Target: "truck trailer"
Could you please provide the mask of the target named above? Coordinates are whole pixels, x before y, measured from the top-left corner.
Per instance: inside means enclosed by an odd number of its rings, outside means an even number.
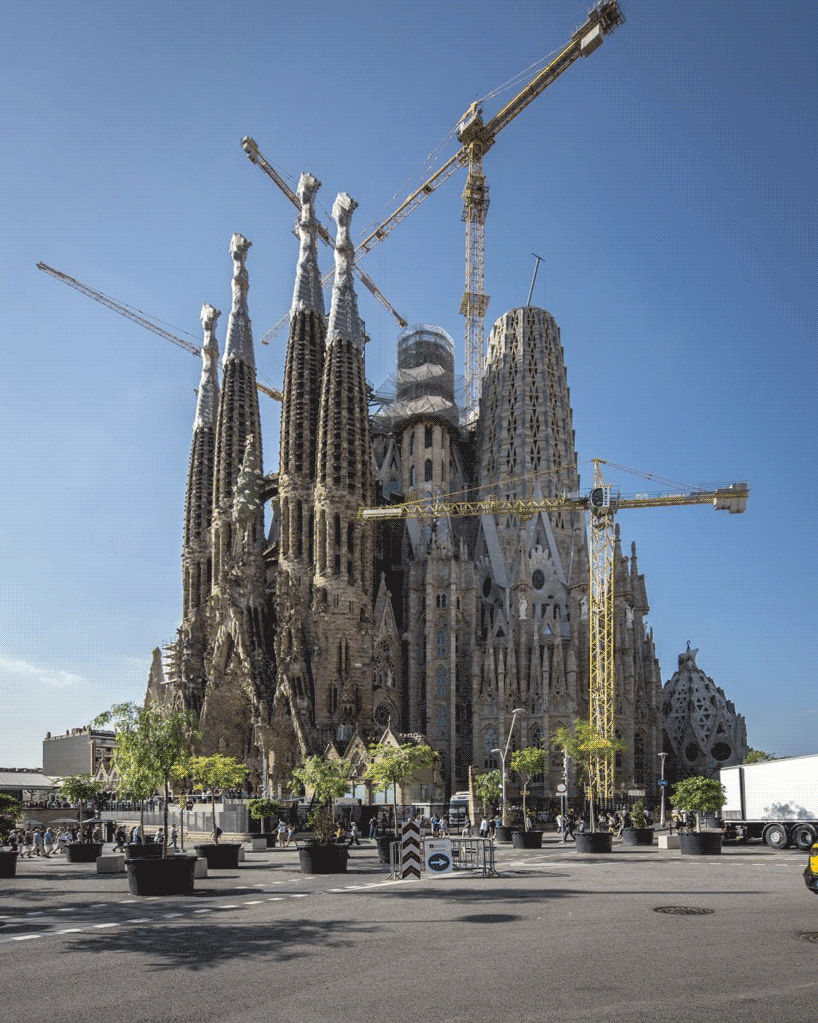
[[[758,839],[775,848],[785,848],[791,844],[802,850],[808,850],[818,838],[818,754],[723,768],[720,772],[720,781],[725,787],[727,800],[721,813],[728,833],[734,832],[739,841]]]

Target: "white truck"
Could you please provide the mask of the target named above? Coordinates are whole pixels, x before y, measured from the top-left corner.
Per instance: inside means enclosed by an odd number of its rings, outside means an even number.
[[[784,848],[792,844],[802,850],[808,850],[818,838],[818,754],[724,768],[720,769],[720,780],[726,789],[727,800],[721,813],[729,835],[734,830],[739,842],[759,838],[772,847]]]

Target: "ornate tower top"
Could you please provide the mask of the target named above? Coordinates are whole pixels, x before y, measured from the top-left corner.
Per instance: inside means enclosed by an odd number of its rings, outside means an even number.
[[[248,251],[252,243],[239,233],[231,235],[230,252],[234,265],[232,283],[232,304],[223,359],[223,367],[232,359],[238,359],[254,367],[254,357],[250,319],[247,304],[247,296],[249,288],[249,279],[245,264]]]
[[[204,334],[201,352],[203,365],[198,395],[194,429],[204,426],[215,426],[218,404],[218,362],[219,352],[215,334],[216,324],[221,312],[210,304],[203,304],[200,316]]]
[[[335,278],[333,286],[331,309],[327,334],[327,346],[331,345],[335,339],[340,337],[350,341],[359,351],[363,351],[364,341],[353,282],[354,247],[350,238],[349,228],[352,214],[357,207],[358,203],[346,193],[339,193],[333,206],[332,216],[337,225],[337,231],[335,249]]]
[[[320,272],[318,267],[316,241],[315,195],[321,186],[321,181],[307,173],[302,173],[299,181],[297,193],[302,208],[296,223],[296,230],[300,239],[300,247],[291,312],[291,316],[300,311],[313,311],[323,317],[325,312]]]

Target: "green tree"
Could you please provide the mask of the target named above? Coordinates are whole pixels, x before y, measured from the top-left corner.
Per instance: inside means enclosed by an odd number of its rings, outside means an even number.
[[[274,818],[280,814],[283,808],[281,803],[274,800],[256,798],[258,799],[250,799],[248,803],[248,811],[250,816],[256,820],[263,821],[270,818]],[[261,826],[263,831],[263,823]]]
[[[328,760],[320,756],[312,756],[307,758],[302,766],[292,771],[293,779],[311,793],[317,806],[308,819],[308,825],[316,835],[316,840],[319,845],[329,845],[334,841],[335,833],[333,810],[333,802],[347,793],[350,787],[350,777],[353,765],[347,761]]]
[[[8,794],[4,793],[0,793],[0,838],[4,842],[10,831],[16,824],[20,818],[23,807],[19,800]]]
[[[95,781],[89,773],[64,777],[60,783],[60,793],[62,797],[71,803],[76,802],[78,806],[78,821],[80,828],[80,841],[83,837],[82,827],[85,804],[89,801],[96,801],[99,796],[106,788],[106,784],[101,781]]]
[[[473,776],[473,788],[475,796],[482,803],[484,816],[488,816],[492,808],[502,796],[502,775],[499,769],[493,769]]]
[[[403,803],[403,787],[406,782],[414,778],[422,771],[433,767],[438,754],[427,745],[403,744],[396,747],[385,743],[378,743],[370,746],[369,750],[372,760],[365,771],[365,777],[372,782],[376,791],[386,792],[391,785],[393,792],[393,802],[395,834],[399,833],[397,806],[397,787],[401,785],[401,799]]]
[[[776,760],[777,758],[773,755],[760,750],[757,750],[750,748],[744,758],[743,764],[747,765]]]
[[[221,754],[215,754],[209,757],[191,757],[187,765],[187,772],[198,789],[209,789],[214,843],[218,844],[218,832],[215,813],[215,791],[233,788],[242,784],[248,773],[247,766],[238,762],[235,758],[225,756]]]
[[[717,814],[726,802],[726,791],[724,787],[718,780],[700,776],[694,776],[676,782],[670,801],[672,806],[696,814],[697,824],[697,831],[701,833],[701,816]]]
[[[144,801],[161,788],[164,796],[163,858],[167,856],[168,838],[168,810],[171,780],[184,777],[187,773],[187,762],[195,743],[200,739],[196,714],[190,711],[156,703],[141,708],[132,703],[123,703],[98,716],[93,723],[96,728],[113,724],[116,743],[112,762],[117,775],[117,789],[122,794],[128,794],[141,801],[140,828],[144,842]]]
[[[595,796],[594,787],[592,783],[593,771],[593,764],[599,760],[611,762],[616,754],[626,749],[626,744],[620,739],[606,737],[586,719],[576,718],[570,729],[560,725],[554,732],[553,743],[573,761],[586,787],[586,792],[590,806],[590,832],[596,831]]]
[[[525,821],[526,815],[526,800],[532,778],[545,770],[547,763],[548,751],[537,747],[525,747],[512,753],[510,762],[512,770],[518,774],[522,781],[523,817]]]

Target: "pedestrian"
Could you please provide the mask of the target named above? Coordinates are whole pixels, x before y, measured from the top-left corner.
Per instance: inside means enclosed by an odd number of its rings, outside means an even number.
[[[54,835],[49,826],[43,836],[43,854],[45,858],[50,858],[51,855],[54,848]]]
[[[115,840],[118,851],[124,849],[127,840],[127,836],[125,830],[121,824],[116,830],[115,835]]]
[[[32,834],[31,830],[28,830],[23,833],[22,840],[22,848],[21,855],[25,858],[32,858],[33,848]]]
[[[470,819],[467,814],[464,820],[461,833],[462,837],[472,837],[472,827]]]
[[[488,818],[484,815],[479,826],[479,834],[481,838],[487,838],[489,831],[489,825]]]
[[[278,843],[279,847],[283,847],[286,845],[287,831],[287,824],[281,817],[277,826],[278,838]]]
[[[360,846],[360,832],[356,822],[352,821],[350,828],[349,846],[351,847],[354,844]]]
[[[44,841],[43,836],[39,828],[35,828],[32,836],[33,842],[34,854],[39,857],[44,855]]]
[[[534,824],[531,812],[526,815],[524,827],[525,831],[532,831],[534,828]]]
[[[569,838],[572,840],[576,841],[576,838],[574,830],[575,826],[573,812],[569,811],[567,815],[564,819],[564,825],[563,842],[567,842]]]
[[[288,823],[287,828],[285,846],[289,845],[291,840],[294,840],[295,832],[296,831],[295,827],[292,823]]]
[[[377,833],[377,819],[374,815],[370,820],[368,837],[371,839],[374,839]]]
[[[169,840],[169,845],[173,847],[175,851],[178,847],[178,841],[177,830],[175,826],[171,826]]]

